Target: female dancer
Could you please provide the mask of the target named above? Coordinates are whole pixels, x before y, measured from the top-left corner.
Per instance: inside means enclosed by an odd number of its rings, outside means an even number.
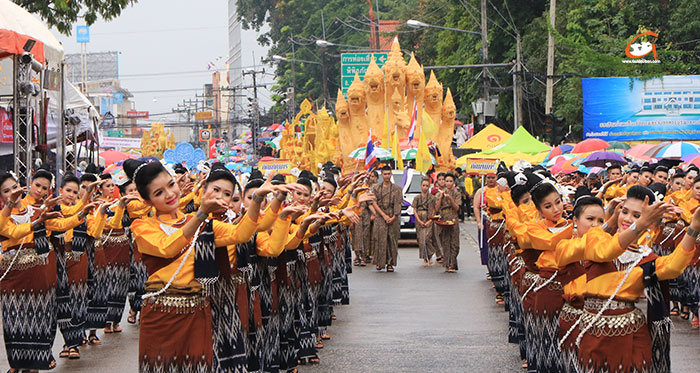
[[[434,252],[432,235],[433,231],[433,225],[432,214],[435,212],[436,198],[429,193],[430,187],[430,180],[424,177],[421,182],[421,194],[416,196],[413,201],[412,205],[414,212],[417,239],[419,248],[419,258],[424,260],[423,267],[433,264],[432,256]]]
[[[148,299],[142,309],[139,345],[139,362],[141,371],[168,371],[211,370],[213,365],[213,342],[211,308],[203,293],[203,285],[213,282],[212,267],[216,268],[214,257],[214,248],[248,241],[254,233],[264,195],[255,194],[249,210],[237,226],[209,219],[209,214],[226,208],[226,204],[213,196],[213,189],[203,195],[199,209],[195,215],[183,215],[179,210],[180,189],[174,179],[159,162],[145,163],[128,159],[123,165],[127,176],[133,180],[141,197],[156,210],[154,216],[141,218],[132,223],[132,230],[149,275],[146,287]],[[201,232],[197,239],[196,251],[193,239]]]

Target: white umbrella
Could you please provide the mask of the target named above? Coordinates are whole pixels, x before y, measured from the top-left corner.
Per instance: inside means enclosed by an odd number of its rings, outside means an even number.
[[[374,147],[376,157],[380,160],[393,159],[393,157],[390,151],[379,147]],[[354,150],[349,155],[350,158],[357,160],[364,159],[366,154],[366,147],[361,147]]]
[[[0,0],[0,59],[15,54],[21,54],[24,52],[23,48],[28,39],[36,40],[36,43],[30,51],[36,60],[44,65],[47,61],[51,67],[58,67],[63,60],[64,50],[59,41],[53,34],[45,24],[23,8],[8,0]]]

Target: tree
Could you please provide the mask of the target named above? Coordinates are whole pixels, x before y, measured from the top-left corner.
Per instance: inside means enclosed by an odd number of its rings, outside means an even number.
[[[72,31],[73,25],[77,22],[78,18],[83,18],[86,25],[91,25],[100,17],[106,20],[110,20],[120,15],[122,10],[129,5],[136,3],[137,0],[15,0],[13,1],[28,11],[38,15],[50,26],[56,27],[63,34],[70,35]]]

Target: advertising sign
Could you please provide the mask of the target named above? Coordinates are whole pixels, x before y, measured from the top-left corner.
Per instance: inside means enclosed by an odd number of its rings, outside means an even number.
[[[667,76],[646,80],[624,77],[582,79],[583,105],[583,138],[600,138],[606,140],[700,140],[700,75],[693,76]]]
[[[102,137],[100,144],[101,147],[106,148],[117,148],[136,149],[141,147],[141,138],[112,137]]]
[[[134,119],[138,118],[147,119],[149,118],[149,112],[147,111],[139,111],[131,110],[126,112],[126,118]]]
[[[213,115],[211,111],[204,111],[202,112],[195,112],[195,120],[211,120],[213,117]]]
[[[341,56],[341,83],[343,95],[346,95],[348,89],[352,83],[356,72],[358,73],[360,78],[363,79],[371,60],[371,56],[374,54],[377,65],[381,68],[388,59],[388,53],[342,53]]]
[[[472,175],[481,175],[496,174],[497,172],[499,161],[498,159],[467,159],[465,168],[466,172]]]
[[[8,112],[4,108],[0,107],[0,127],[1,133],[0,142],[5,143],[13,143],[13,127],[12,118]]]
[[[199,138],[201,142],[208,142],[212,137],[211,130],[209,129],[200,129],[199,132]]]
[[[263,161],[258,161],[258,168],[264,176],[269,172],[275,173],[279,173],[283,175],[291,175],[292,164],[289,160],[283,159],[273,159],[275,160]]]

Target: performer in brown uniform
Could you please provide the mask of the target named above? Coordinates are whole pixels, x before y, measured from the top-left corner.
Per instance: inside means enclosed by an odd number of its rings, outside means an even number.
[[[376,270],[383,270],[386,266],[387,272],[393,272],[396,264],[397,256],[398,240],[400,232],[400,218],[402,198],[402,192],[400,188],[392,183],[392,169],[388,166],[384,166],[381,173],[382,179],[382,183],[374,186],[371,192],[376,196],[376,200],[373,205],[376,212],[379,216],[375,218],[374,222],[373,233],[375,242],[373,262],[376,266]]]
[[[443,255],[446,272],[455,272],[458,268],[457,261],[457,257],[459,253],[459,236],[458,213],[461,202],[461,194],[455,186],[455,176],[449,172],[445,177],[445,190],[438,193],[435,211],[441,216],[438,221],[437,232],[438,236],[436,240],[441,247]]]
[[[415,220],[415,226],[419,250],[419,256],[424,262],[423,266],[433,265],[432,257],[435,253],[435,249],[433,243],[433,225],[432,216],[435,211],[436,199],[430,192],[430,180],[424,177],[421,182],[421,194],[415,197],[412,204]]]

